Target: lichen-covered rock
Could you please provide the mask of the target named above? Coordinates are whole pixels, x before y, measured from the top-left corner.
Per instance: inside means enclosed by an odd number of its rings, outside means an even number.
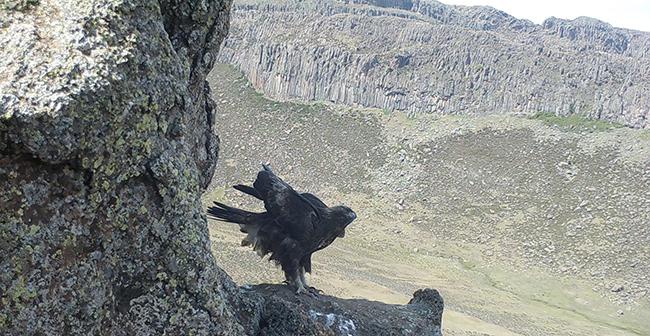
[[[325,295],[315,298],[304,295],[296,296],[288,286],[278,285],[260,285],[249,288],[251,292],[264,297],[264,311],[261,317],[259,335],[265,336],[298,335],[367,336],[420,335],[441,336],[441,322],[443,310],[443,299],[435,289],[422,289],[417,291],[409,303],[405,305],[394,305],[360,299],[342,299]]]
[[[233,11],[232,31],[219,56],[219,62],[232,64],[245,73],[255,88],[276,99],[285,100],[296,99],[333,102],[341,104],[401,111],[410,115],[421,113],[474,115],[482,114],[551,112],[560,115],[580,115],[641,128],[650,128],[650,33],[617,28],[595,19],[581,17],[574,20],[548,19],[541,25],[519,19],[499,10],[484,6],[453,6],[430,0],[363,0],[337,1],[331,0],[289,1],[273,4],[247,0],[238,0]]]
[[[211,254],[207,228],[199,197],[211,178],[218,154],[218,139],[213,133],[214,112],[205,75],[211,68],[220,44],[228,30],[230,1],[35,0],[4,2],[0,14],[0,205],[0,335],[36,334],[55,335],[82,334],[142,335],[157,334],[235,335],[253,331],[260,302],[242,297],[228,276],[218,268]]]

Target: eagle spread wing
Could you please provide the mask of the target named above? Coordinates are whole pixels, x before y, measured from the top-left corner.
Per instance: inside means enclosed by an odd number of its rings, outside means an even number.
[[[281,265],[288,283],[295,286],[298,292],[306,292],[308,288],[305,278],[305,272],[311,272],[311,254],[330,245],[338,237],[343,237],[346,226],[356,218],[356,214],[350,208],[343,206],[329,207],[316,196],[309,193],[299,193],[275,174],[268,165],[263,165],[263,169],[258,174],[253,186],[237,185],[233,187],[264,202],[265,212],[257,213],[231,207],[215,201],[215,206],[208,209],[210,215],[219,220],[238,223],[242,232],[247,233],[247,237],[242,241],[242,245],[252,245],[261,257],[270,253],[270,259]]]
[[[294,190],[291,186],[275,175],[268,165],[263,165],[263,170],[259,172],[255,181],[252,186],[259,194],[264,202],[265,210],[277,221],[278,225],[282,226],[290,237],[304,244],[310,240],[314,233],[319,216],[318,209],[308,200]]]

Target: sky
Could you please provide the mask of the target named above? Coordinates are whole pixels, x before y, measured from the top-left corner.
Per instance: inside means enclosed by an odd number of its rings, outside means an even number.
[[[609,23],[614,26],[650,32],[650,0],[618,0],[600,1],[578,0],[537,0],[533,1],[525,0],[438,0],[447,4],[470,5],[488,5],[508,13],[518,18],[527,19],[539,24],[545,19],[551,16],[566,19],[573,19],[580,16],[590,16]]]

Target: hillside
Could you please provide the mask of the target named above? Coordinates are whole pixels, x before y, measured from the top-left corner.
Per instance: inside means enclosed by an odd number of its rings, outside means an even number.
[[[404,303],[418,287],[438,288],[445,299],[444,335],[643,335],[650,327],[649,277],[650,271],[650,213],[650,130],[637,130],[579,118],[559,118],[544,114],[533,117],[509,115],[477,117],[420,115],[411,118],[384,110],[272,101],[259,94],[241,73],[228,65],[217,65],[207,79],[213,85],[222,150],[213,182],[203,199],[205,205],[214,199],[253,210],[261,205],[229,187],[233,184],[252,181],[261,162],[269,160],[277,172],[298,189],[317,193],[328,204],[347,203],[359,216],[344,239],[337,240],[331,247],[315,254],[312,282],[329,295]],[[210,221],[214,257],[238,284],[281,283],[281,271],[239,244],[242,237],[235,225]],[[228,86],[215,85],[224,82],[233,83]]]
[[[407,114],[482,115],[516,112],[548,112],[560,115],[577,115],[619,123],[638,128],[650,128],[650,33],[617,28],[595,19],[582,17],[572,20],[549,18],[540,26],[490,7],[449,6],[433,0],[411,1],[337,1],[331,0],[270,2],[249,0],[235,2],[232,15],[232,29],[218,58],[220,62],[232,64],[245,73],[255,88],[276,99],[332,102],[346,105],[403,111]]]

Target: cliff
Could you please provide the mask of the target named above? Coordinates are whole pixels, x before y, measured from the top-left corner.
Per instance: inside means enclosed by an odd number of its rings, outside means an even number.
[[[541,26],[490,7],[451,6],[435,1],[341,1],[319,0],[304,2],[286,1],[274,4],[240,1],[234,7],[231,34],[224,44],[218,61],[232,64],[243,71],[257,89],[276,99],[328,101],[341,104],[401,111],[411,115],[420,113],[477,115],[518,112],[526,113],[551,112],[560,115],[576,114],[647,129],[650,112],[650,33],[616,28],[595,19],[583,17],[572,20],[549,18]]]
[[[4,256],[0,262],[0,335],[110,334],[115,335],[182,333],[229,335],[243,332],[245,321],[238,316],[236,287],[214,262],[199,197],[212,175],[217,158],[218,139],[213,133],[213,107],[204,78],[228,29],[230,2],[222,1],[206,3],[179,1],[23,1],[5,5],[1,12],[0,91],[0,254]]]
[[[275,298],[239,289],[225,272],[218,267],[211,252],[206,220],[199,198],[212,178],[219,151],[219,138],[214,134],[215,108],[206,79],[229,27],[230,1],[58,1],[4,1],[0,14],[0,144],[0,335],[239,335],[260,333],[271,316],[264,307]],[[326,323],[303,313],[296,321],[314,324],[322,334],[334,333]],[[427,314],[419,323],[433,325],[437,321]],[[442,311],[440,306],[419,305],[417,309]],[[395,312],[395,319],[408,318],[410,313]]]

